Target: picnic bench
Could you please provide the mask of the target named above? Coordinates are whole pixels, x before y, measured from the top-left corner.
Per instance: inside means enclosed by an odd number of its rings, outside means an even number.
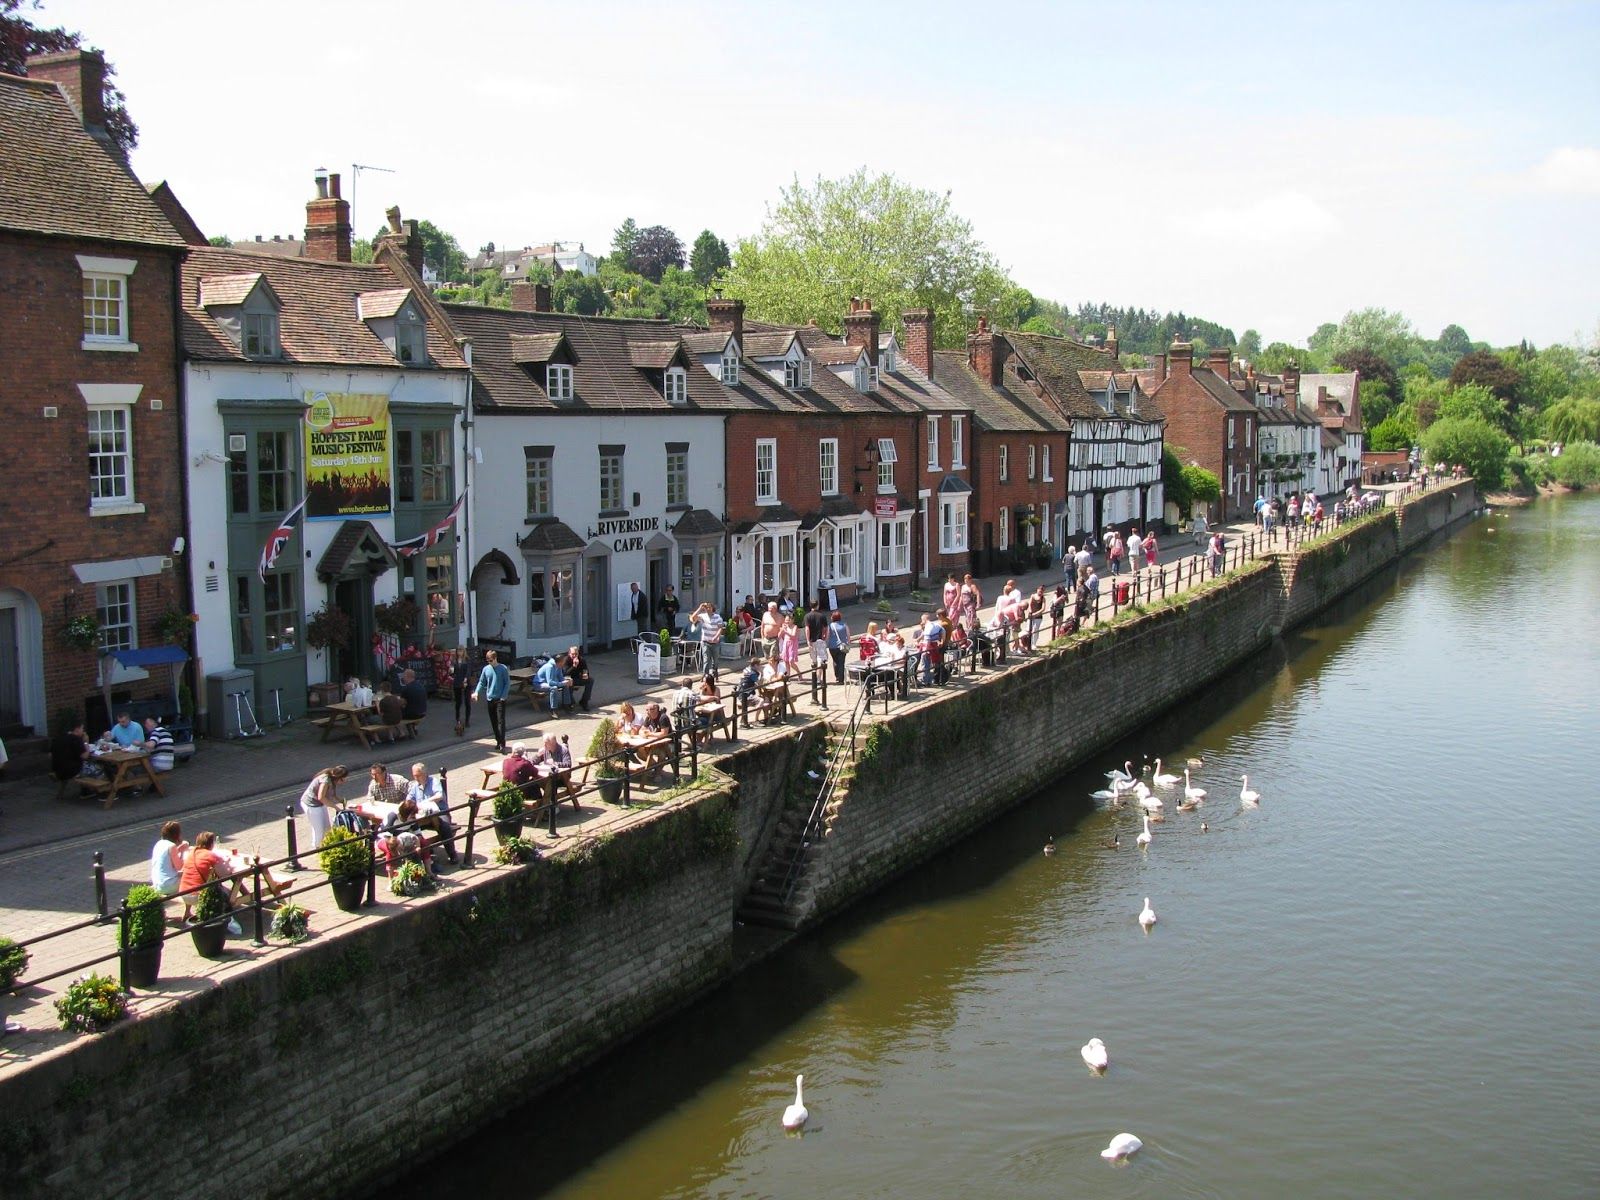
[[[62,792],[70,782],[77,782],[82,790],[102,795],[104,809],[112,808],[123,788],[147,785],[164,797],[164,788],[158,775],[152,768],[149,755],[135,750],[115,750],[95,753],[93,760],[109,773],[103,777],[78,775],[62,782]]]
[[[393,740],[399,737],[415,738],[424,718],[404,718],[394,723],[364,723],[361,717],[376,714],[376,708],[357,706],[345,700],[325,706],[326,715],[310,719],[310,724],[322,730],[322,741],[326,742],[334,735],[353,736],[359,740],[364,748],[370,748],[374,739]]]

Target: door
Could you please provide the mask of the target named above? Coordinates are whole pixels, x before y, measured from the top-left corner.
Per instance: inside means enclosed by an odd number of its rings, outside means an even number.
[[[371,648],[373,595],[372,581],[369,576],[357,579],[343,579],[335,582],[331,603],[351,617],[352,635],[349,645],[337,650],[334,657],[336,669],[332,677],[340,682],[352,676],[374,681],[379,672]]]
[[[20,650],[17,638],[18,633],[15,608],[0,608],[0,726],[21,724],[21,713]]]
[[[651,617],[650,629],[660,628],[656,618],[656,606],[664,591],[666,584],[671,581],[666,551],[653,551],[648,554],[646,590]]]
[[[584,559],[583,628],[583,639],[585,647],[608,646],[611,641],[607,608],[609,589],[608,559],[602,556]],[[651,568],[652,580],[656,572],[656,564],[652,561]]]

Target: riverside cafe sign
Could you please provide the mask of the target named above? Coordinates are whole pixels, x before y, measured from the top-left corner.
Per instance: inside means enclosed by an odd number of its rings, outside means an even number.
[[[612,538],[613,552],[620,553],[642,550],[645,544],[644,536],[615,536],[620,535],[647,534],[659,531],[662,525],[662,517],[642,517],[638,518],[620,518],[600,520],[587,529],[587,539]]]

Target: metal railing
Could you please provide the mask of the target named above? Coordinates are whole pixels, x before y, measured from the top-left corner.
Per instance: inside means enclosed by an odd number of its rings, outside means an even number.
[[[827,807],[834,794],[847,759],[853,759],[855,743],[869,694],[867,687],[862,687],[847,721],[845,734],[835,742],[822,778],[816,798],[801,832],[799,842],[787,866],[781,889],[783,905],[788,906],[803,874],[806,852],[821,830]]]

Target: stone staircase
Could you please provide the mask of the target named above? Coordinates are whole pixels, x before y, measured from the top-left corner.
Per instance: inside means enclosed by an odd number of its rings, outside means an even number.
[[[49,768],[49,738],[35,736],[30,728],[19,724],[0,725],[0,738],[4,743],[9,760],[0,778],[15,780],[45,774]]]

